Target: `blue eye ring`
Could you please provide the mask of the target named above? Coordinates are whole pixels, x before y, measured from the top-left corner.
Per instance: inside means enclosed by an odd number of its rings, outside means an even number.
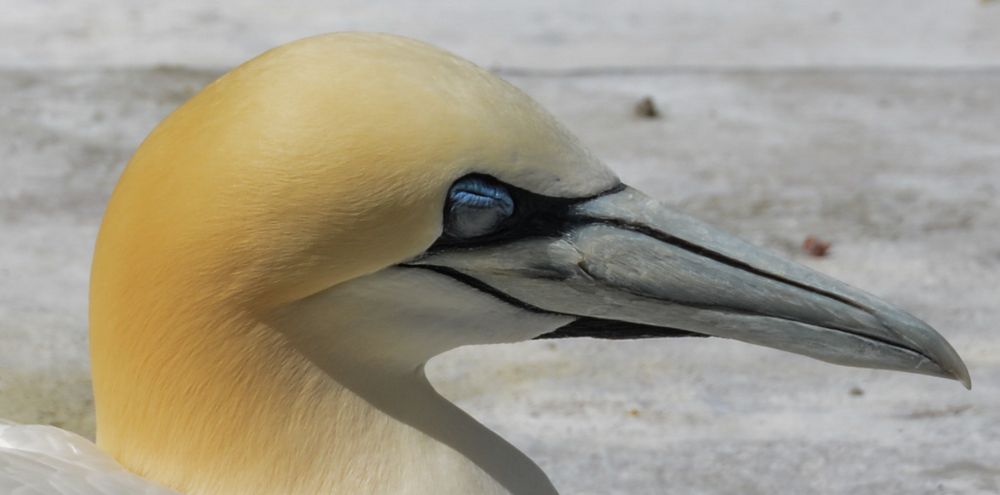
[[[479,176],[468,176],[455,182],[449,192],[445,211],[444,232],[446,236],[457,239],[466,239],[484,236],[495,232],[509,218],[514,214],[515,207],[514,200],[507,188],[493,180]]]
[[[508,191],[503,186],[491,183],[479,177],[468,177],[455,183],[449,193],[449,200],[453,203],[475,208],[499,208],[503,214],[508,216],[513,214],[514,206],[513,200]]]

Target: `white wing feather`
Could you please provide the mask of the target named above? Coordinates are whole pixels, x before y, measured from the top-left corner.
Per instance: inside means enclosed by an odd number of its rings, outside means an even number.
[[[0,494],[5,495],[181,495],[127,471],[112,458],[98,449],[96,445],[80,436],[52,426],[32,425],[21,425],[0,421]]]

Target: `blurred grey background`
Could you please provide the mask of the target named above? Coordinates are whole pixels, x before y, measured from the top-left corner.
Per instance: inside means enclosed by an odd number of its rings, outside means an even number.
[[[304,36],[338,30],[386,31],[424,39],[493,69],[541,101],[627,181],[694,214],[901,305],[941,330],[965,358],[974,380],[972,393],[955,383],[921,376],[835,367],[797,356],[716,339],[678,339],[636,342],[560,341],[462,349],[434,360],[429,373],[442,392],[536,459],[566,494],[997,494],[1000,486],[1000,4],[971,0],[796,1],[792,0],[507,1],[254,1],[0,0],[0,368],[0,418],[52,424],[93,435],[86,337],[87,282],[91,249],[104,203],[130,153],[161,118],[221,72],[272,46]],[[827,257],[811,257],[799,247],[808,234],[833,243]],[[633,106],[646,95],[654,98],[660,118],[642,118]]]

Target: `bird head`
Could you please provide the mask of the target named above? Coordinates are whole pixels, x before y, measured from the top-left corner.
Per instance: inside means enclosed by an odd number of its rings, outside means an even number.
[[[887,302],[750,244],[677,211],[624,183],[528,96],[491,73],[450,54],[413,40],[383,35],[337,34],[306,39],[267,52],[214,82],[165,120],[139,149],[116,188],[101,234],[94,266],[93,316],[103,321],[154,306],[169,314],[244,314],[266,323],[323,368],[347,361],[406,369],[419,368],[428,358],[458,346],[546,338],[587,337],[622,339],[697,335],[736,339],[844,365],[924,373],[970,383],[967,369],[953,348],[931,327]],[[140,292],[155,295],[132,305]]]

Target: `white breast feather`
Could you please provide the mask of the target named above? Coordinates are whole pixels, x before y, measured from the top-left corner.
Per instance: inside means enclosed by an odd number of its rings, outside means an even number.
[[[0,494],[7,495],[180,495],[126,470],[113,459],[98,449],[96,445],[80,436],[52,426],[14,424],[0,420]]]

